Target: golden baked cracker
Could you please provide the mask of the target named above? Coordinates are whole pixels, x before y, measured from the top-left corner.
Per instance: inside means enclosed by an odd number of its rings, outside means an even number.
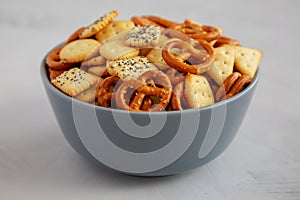
[[[153,70],[157,70],[157,68],[145,57],[139,56],[137,57],[113,61],[107,63],[107,69],[108,71],[111,75],[120,77],[123,80],[127,80],[136,79],[138,76],[146,71]]]
[[[106,26],[106,27],[101,30],[95,35],[96,39],[100,42],[102,42],[107,39],[118,34],[123,32],[128,31],[134,28],[135,26],[133,22],[129,20],[116,20],[118,21],[113,21]]]
[[[262,51],[255,49],[254,49],[243,47],[238,46],[237,48],[236,46],[235,62],[235,66],[238,71],[245,75],[249,75],[252,79],[254,77],[261,59],[262,57]]]
[[[61,50],[59,54],[61,61],[67,63],[73,63],[80,62],[84,61],[87,56],[96,48],[99,47],[100,43],[96,40],[92,39],[83,39],[79,40],[76,40],[64,46]]]
[[[214,103],[214,96],[208,81],[207,80],[204,76],[192,74],[188,74],[186,77],[185,82],[184,95],[190,107],[194,108],[206,106]]]
[[[96,93],[96,83],[95,85],[88,89],[82,92],[76,96],[74,97],[77,99],[84,102],[90,103],[95,101]]]
[[[129,58],[139,55],[139,49],[138,49],[131,47],[125,45],[124,42],[127,35],[126,33],[122,33],[117,36],[111,38],[107,40],[100,46],[99,51],[100,55],[109,60],[113,60]]]
[[[60,75],[53,79],[51,81],[52,84],[65,93],[70,96],[75,96],[88,89],[92,86],[98,82],[99,78],[96,76],[88,73],[78,68],[73,68],[67,71],[66,71]]]
[[[140,47],[152,47],[157,45],[161,34],[161,31],[159,27],[155,26],[137,26],[139,27],[135,27],[133,30],[129,31],[127,38],[126,36],[125,44],[129,46]]]
[[[209,76],[210,75],[220,86],[224,81],[233,71],[235,56],[235,46],[231,45],[224,45],[224,46],[213,49],[215,50],[215,59],[208,72]]]
[[[110,12],[109,12],[102,16],[90,25],[83,30],[79,35],[79,38],[87,38],[92,36],[99,32],[102,29],[107,25],[116,17],[119,15],[119,11],[118,10],[114,10]]]

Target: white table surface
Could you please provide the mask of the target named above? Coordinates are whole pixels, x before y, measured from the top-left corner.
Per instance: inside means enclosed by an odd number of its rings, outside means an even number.
[[[1,62],[0,91],[0,200],[29,199],[33,200],[48,199],[121,199],[125,200],[158,199],[220,200],[251,199],[300,200],[300,114],[299,110],[300,60],[299,52],[300,44],[300,17],[299,13],[300,1],[292,0],[261,1],[257,0],[245,1],[236,0],[226,1],[194,1],[190,0],[178,1],[130,1],[82,1],[0,0],[0,58]],[[131,15],[155,14],[176,20],[190,18],[205,24],[210,24],[224,28],[226,35],[239,39],[243,45],[264,50],[264,55],[261,65],[261,79],[247,114],[237,136],[231,146],[218,158],[205,166],[180,175],[161,178],[139,178],[122,175],[91,164],[76,153],[65,140],[54,117],[39,75],[39,65],[46,52],[64,39],[77,28],[90,23],[99,16],[108,11],[116,8],[121,11],[119,19],[128,19]]]

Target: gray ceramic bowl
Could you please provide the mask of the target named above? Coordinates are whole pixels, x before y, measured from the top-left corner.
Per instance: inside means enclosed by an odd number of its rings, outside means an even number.
[[[252,83],[241,92],[230,99],[197,109],[192,109],[180,111],[143,113],[123,111],[125,110],[109,109],[96,106],[76,100],[64,94],[54,87],[49,81],[45,67],[45,58],[41,65],[41,77],[56,118],[65,137],[72,147],[80,154],[84,157],[109,168],[128,174],[142,176],[162,176],[175,174],[204,165],[218,156],[228,147],[236,135],[245,115],[247,110],[259,78],[259,73],[258,71]]]

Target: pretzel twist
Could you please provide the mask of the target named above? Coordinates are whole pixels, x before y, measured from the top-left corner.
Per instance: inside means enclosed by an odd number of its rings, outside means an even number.
[[[226,78],[223,83],[218,89],[216,92],[215,97],[216,97],[216,101],[220,101],[231,97],[238,93],[242,90],[249,84],[253,81],[252,80],[250,76],[246,75],[242,75],[242,74],[238,72],[234,72]]]
[[[183,73],[188,73],[199,74],[208,71],[213,61],[215,56],[213,47],[207,42],[203,40],[191,44],[183,41],[172,41],[166,44],[165,45],[162,51],[162,56],[168,65]],[[175,55],[172,53],[172,49],[180,49],[181,51],[179,54]],[[190,55],[187,59],[186,57],[189,53]],[[180,56],[184,54],[186,56]]]
[[[178,23],[171,21],[161,17],[155,16],[142,16],[142,18],[149,20],[157,24],[162,27],[167,28],[171,27],[172,26],[177,25]]]
[[[170,29],[172,29],[181,33],[185,34],[194,39],[198,39],[205,40],[209,42],[214,40],[220,37],[221,35],[221,34],[218,28],[211,26],[205,25],[201,25],[191,20],[185,20],[185,22],[181,24],[176,24],[172,26],[170,26]]]
[[[114,96],[114,89],[119,82],[120,80],[120,78],[116,76],[112,76],[105,78],[101,83],[98,89],[97,96],[97,104],[104,107],[111,107]]]
[[[132,80],[126,81],[120,86],[116,92],[115,97],[116,104],[119,109],[129,110],[134,111],[162,111],[166,108],[169,103],[171,97],[172,91],[172,86],[167,76],[163,72],[156,70],[149,70],[140,75],[137,80]],[[155,104],[151,104],[153,103],[151,99],[149,101],[150,96],[159,97],[159,102]]]

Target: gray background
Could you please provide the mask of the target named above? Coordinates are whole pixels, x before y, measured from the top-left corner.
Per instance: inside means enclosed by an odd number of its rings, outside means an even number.
[[[223,199],[227,200],[242,199],[276,199],[285,200],[300,199],[300,136],[299,89],[300,81],[299,30],[300,18],[299,12],[300,1],[292,0],[261,1],[257,0],[247,1],[234,0],[228,1],[193,1],[189,0],[179,1],[82,1],[44,1],[34,0],[28,1],[0,0],[0,58],[1,62],[0,91],[0,200],[17,199],[131,199],[205,199],[210,200]],[[48,50],[66,38],[72,32],[79,27],[90,23],[105,12],[116,8],[121,11],[118,19],[128,19],[131,15],[155,14],[176,20],[190,18],[205,24],[210,24],[221,27],[225,30],[224,34],[239,39],[244,46],[261,49],[265,52],[261,65],[261,79],[246,117],[234,142],[221,156],[204,167],[179,175],[162,178],[141,178],[124,176],[93,165],[82,158],[72,150],[64,138],[53,115],[39,76],[39,66],[42,58]]]

